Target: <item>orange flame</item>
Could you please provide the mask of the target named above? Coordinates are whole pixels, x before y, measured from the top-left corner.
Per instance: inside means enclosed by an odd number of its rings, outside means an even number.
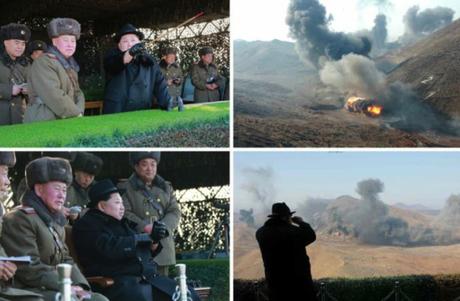
[[[380,115],[382,111],[383,107],[378,105],[371,105],[373,106],[369,106],[367,109],[368,112],[371,116],[376,117]]]

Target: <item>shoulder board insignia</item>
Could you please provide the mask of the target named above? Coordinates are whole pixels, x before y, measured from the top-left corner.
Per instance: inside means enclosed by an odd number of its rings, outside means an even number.
[[[48,53],[45,54],[49,57],[49,58],[57,60],[57,58],[54,54]]]
[[[22,206],[18,208],[20,210],[25,213],[29,215],[32,214],[36,214],[35,208]]]

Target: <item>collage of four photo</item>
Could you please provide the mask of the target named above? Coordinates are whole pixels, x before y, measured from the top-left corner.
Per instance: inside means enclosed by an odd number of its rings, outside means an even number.
[[[460,92],[458,82],[460,71],[460,2],[453,0],[282,0],[269,2],[260,0],[150,0],[59,0],[0,2],[0,300],[32,301],[80,300],[149,301],[291,301],[387,301],[391,300],[460,301],[460,181],[456,172],[460,163]]]

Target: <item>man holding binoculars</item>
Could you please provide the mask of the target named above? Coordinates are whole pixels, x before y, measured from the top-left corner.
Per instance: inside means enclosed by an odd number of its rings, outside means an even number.
[[[106,74],[107,81],[106,85],[103,110],[104,114],[150,109],[153,107],[153,95],[157,99],[159,106],[163,109],[168,109],[170,98],[167,88],[167,84],[156,61],[147,51],[142,41],[145,35],[131,24],[127,24],[115,35],[114,40],[117,44],[117,48],[111,49],[106,55],[104,59],[104,67]]]

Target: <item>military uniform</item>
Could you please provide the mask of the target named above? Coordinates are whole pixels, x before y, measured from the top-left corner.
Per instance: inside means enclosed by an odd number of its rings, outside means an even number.
[[[58,277],[56,266],[61,263],[66,263],[72,265],[72,272],[71,279],[73,285],[78,285],[86,289],[90,288],[88,283],[71,257],[65,242],[65,231],[62,223],[66,223],[64,217],[57,219],[52,217],[46,209],[34,206],[40,202],[38,197],[34,192],[29,190],[24,197],[24,202],[28,205],[16,208],[5,216],[4,218],[1,242],[7,252],[11,256],[17,256],[30,255],[33,262],[29,265],[19,265],[15,277],[15,285],[20,288],[25,288],[44,295],[46,300],[53,301],[55,295],[60,289],[58,282]],[[94,293],[91,300],[106,300],[104,297]]]
[[[65,205],[66,207],[79,206],[83,208],[86,208],[88,203],[89,203],[88,190],[91,186],[86,189],[82,187],[74,180],[67,190],[67,193]]]
[[[77,285],[87,290],[90,288],[88,283],[71,257],[65,242],[65,232],[64,227],[67,221],[61,212],[52,213],[41,198],[34,191],[35,184],[43,184],[53,181],[57,181],[69,185],[72,180],[71,167],[67,160],[47,157],[43,157],[32,161],[26,166],[26,180],[28,189],[22,200],[23,205],[14,209],[4,216],[2,234],[0,240],[8,255],[13,256],[22,256],[27,255],[31,257],[31,263],[27,265],[19,265],[15,275],[15,287],[24,288],[42,294],[46,301],[54,301],[56,294],[60,289],[58,282],[59,278],[56,268],[58,264],[65,263],[72,265],[71,281],[73,285]],[[92,294],[91,300],[107,300],[106,298],[98,294]]]
[[[159,65],[162,73],[166,80],[171,80],[178,79],[180,83],[178,85],[173,83],[173,84],[168,86],[168,91],[171,97],[180,97],[182,92],[183,74],[183,73],[180,66],[175,62],[169,65],[163,60],[161,60]]]
[[[16,288],[11,287],[2,281],[0,281],[2,288],[0,292],[0,300],[4,300],[33,301],[43,301],[42,295],[34,292]],[[5,211],[3,204],[0,204],[0,233],[2,230],[2,223],[3,215]],[[0,257],[8,257],[3,247],[0,244]]]
[[[191,72],[192,82],[195,87],[194,96],[194,101],[199,103],[201,102],[205,102],[220,101],[220,96],[219,89],[209,90],[206,88],[206,84],[212,81],[214,81],[217,85],[222,86],[223,84],[223,79],[219,74],[217,66],[213,64],[206,65],[201,61],[191,67]]]
[[[16,39],[27,41],[30,37],[30,32],[28,28],[23,25],[13,23],[1,27],[0,62],[0,125],[5,125],[22,123],[27,100],[27,96],[22,93],[15,96],[12,95],[13,84],[18,85],[25,84],[27,81],[27,74],[29,69],[30,63],[24,54],[14,60],[9,56],[3,44],[3,40]]]
[[[74,172],[81,171],[91,175],[96,176],[100,173],[103,163],[102,159],[93,154],[85,152],[78,152],[75,158],[72,163],[72,167]],[[65,207],[79,206],[85,208],[86,208],[90,200],[88,195],[88,191],[94,183],[94,180],[87,189],[83,188],[74,178],[73,182],[69,187],[67,193]]]
[[[77,116],[84,113],[85,100],[84,95],[79,86],[78,79],[78,74],[76,70],[70,67],[66,69],[59,60],[56,54],[47,53],[36,60],[31,67],[28,78],[29,86],[30,103],[25,112],[24,122],[30,122],[63,119]]]
[[[124,202],[125,210],[125,217],[137,224],[137,231],[142,232],[145,226],[155,221],[161,221],[166,224],[171,235],[160,241],[164,249],[156,256],[154,260],[160,267],[175,264],[175,248],[173,236],[174,231],[177,227],[180,221],[181,213],[170,182],[166,181],[158,175],[154,179],[152,187],[148,187],[134,172],[128,180],[120,185],[121,190],[126,189],[122,197]]]

